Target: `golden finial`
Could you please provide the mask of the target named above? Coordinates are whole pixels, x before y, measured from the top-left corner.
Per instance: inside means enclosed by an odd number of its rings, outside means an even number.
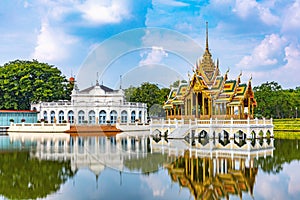
[[[209,51],[208,42],[208,22],[206,22],[206,50]]]

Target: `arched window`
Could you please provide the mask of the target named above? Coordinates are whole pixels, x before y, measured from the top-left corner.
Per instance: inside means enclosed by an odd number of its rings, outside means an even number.
[[[125,110],[121,112],[121,123],[127,123],[127,110],[126,112]]]
[[[110,113],[110,122],[111,124],[115,124],[117,119],[117,112],[114,110],[113,109]]]
[[[95,124],[95,113],[92,109],[90,112],[89,110],[88,117],[88,121],[89,119],[88,123],[91,124]]]
[[[68,113],[68,121],[70,124],[74,124],[74,113],[71,109]]]
[[[47,121],[48,119],[47,115],[47,111],[44,111],[43,116],[44,121]]]
[[[84,111],[80,110],[78,113],[78,123],[80,124],[84,123],[84,113],[85,115]]]
[[[50,118],[50,123],[54,123],[55,121],[55,112],[53,111],[51,111]]]
[[[139,111],[139,119],[141,123],[142,121],[142,111]]]
[[[136,115],[135,116],[135,111],[132,111],[131,114],[131,123],[135,123]]]
[[[58,117],[59,123],[63,123],[64,119],[64,113],[61,109],[61,111],[59,111],[59,116]]]
[[[105,124],[106,120],[106,112],[103,110],[102,109],[99,113],[99,124]]]

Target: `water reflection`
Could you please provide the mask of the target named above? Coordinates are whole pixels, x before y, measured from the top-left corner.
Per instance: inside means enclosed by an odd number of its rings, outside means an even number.
[[[1,153],[0,160],[0,194],[9,199],[33,199],[46,197],[48,194],[56,192],[60,187],[67,180],[74,175],[70,166],[70,162],[66,161],[60,161],[56,160],[54,161],[40,160],[31,156],[29,149],[33,149],[35,145],[35,141],[18,141],[12,142],[6,137],[0,137],[0,142],[1,146],[0,153]]]
[[[217,139],[213,140],[205,139],[167,140],[163,138],[157,139],[146,136],[134,136],[123,134],[114,137],[68,137],[64,138],[46,137],[29,138],[15,137],[1,137],[0,141],[2,154],[0,168],[1,184],[2,188],[0,193],[7,198],[42,198],[62,190],[61,186],[67,183],[79,172],[86,169],[92,171],[96,178],[96,182],[106,181],[103,174],[108,168],[116,170],[119,175],[118,188],[122,187],[122,177],[129,177],[125,172],[138,175],[141,177],[138,183],[134,183],[130,187],[137,188],[143,179],[149,183],[149,178],[166,171],[172,185],[178,185],[171,188],[169,193],[163,193],[165,199],[179,197],[177,189],[184,188],[189,191],[190,196],[183,197],[199,199],[218,199],[235,197],[242,198],[246,195],[254,197],[254,187],[259,169],[268,170],[274,170],[278,164],[273,167],[271,162],[274,162],[274,142],[273,138],[253,141],[249,140],[242,141],[236,140],[225,141]],[[126,199],[126,193],[120,193],[119,197]],[[163,174],[155,178],[166,179]],[[18,195],[12,191],[21,191]],[[116,189],[116,184],[111,187]],[[6,189],[9,185],[11,190]],[[136,175],[130,178],[135,179]],[[108,198],[112,196],[104,196]]]
[[[239,158],[235,159],[223,157],[206,158],[194,157],[191,158],[188,150],[184,156],[179,156],[176,161],[166,166],[173,181],[178,182],[181,186],[189,188],[190,191],[195,199],[218,199],[226,197],[228,199],[230,195],[237,195],[242,199],[242,192],[248,192],[252,197],[253,193],[253,189],[258,169],[253,164],[254,157],[247,161],[245,158]]]
[[[226,141],[217,139],[201,139],[171,140],[166,141],[162,138],[158,141],[156,137],[152,150],[153,151],[162,151],[166,153],[171,157],[175,157],[175,161],[165,165],[173,182],[177,182],[183,187],[188,188],[195,199],[219,199],[224,198],[228,199],[231,195],[235,195],[242,199],[244,191],[253,197],[253,190],[258,168],[254,161],[260,157],[264,158],[273,156],[274,144],[274,138],[264,139],[260,139],[256,141],[246,140],[230,140]]]

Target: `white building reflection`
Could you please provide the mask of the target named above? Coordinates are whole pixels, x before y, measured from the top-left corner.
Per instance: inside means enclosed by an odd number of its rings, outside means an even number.
[[[42,160],[71,160],[71,167],[74,172],[82,168],[88,168],[96,174],[94,175],[99,175],[102,170],[107,166],[120,171],[125,171],[127,170],[124,164],[124,160],[137,159],[145,157],[147,154],[147,137],[124,137],[120,138],[114,137],[99,137],[96,136],[92,137],[71,137],[67,138],[59,137],[48,137],[32,138],[30,139],[36,143],[35,148],[31,150],[31,156],[35,157]],[[12,142],[20,140],[24,142],[28,140],[22,138],[15,137],[11,138]]]
[[[227,198],[231,195],[237,195],[242,197],[242,192],[247,192],[252,196],[258,168],[255,164],[255,159],[262,157],[273,156],[274,144],[274,138],[242,141],[236,140],[225,141],[217,139],[213,140],[209,139],[166,140],[165,138],[153,138],[146,135],[135,136],[123,133],[114,137],[31,137],[30,140],[35,143],[34,147],[30,151],[31,156],[43,160],[55,160],[70,161],[72,171],[75,172],[83,168],[88,168],[98,177],[107,166],[121,172],[125,171],[138,173],[145,172],[145,170],[137,170],[145,168],[145,162],[152,162],[153,169],[146,168],[148,173],[157,170],[157,166],[162,164],[168,170],[171,180],[178,183],[182,187],[187,187],[196,199],[201,198]],[[149,161],[152,155],[164,155],[162,163],[155,163],[155,161]],[[19,137],[11,137],[11,143],[22,141],[24,144],[29,138]],[[143,162],[135,162],[139,160]],[[131,168],[131,164],[135,166]]]

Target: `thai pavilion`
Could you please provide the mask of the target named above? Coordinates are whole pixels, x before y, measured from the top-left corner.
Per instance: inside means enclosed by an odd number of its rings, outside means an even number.
[[[254,93],[251,86],[251,79],[246,83],[241,83],[241,78],[242,72],[235,80],[228,80],[228,74],[229,70],[222,76],[219,67],[219,61],[215,62],[212,60],[212,56],[209,50],[208,41],[208,29],[206,24],[206,47],[202,58],[198,59],[196,63],[195,70],[193,70],[193,75],[189,77],[190,81],[181,81],[177,87],[172,87],[168,98],[163,107],[166,112],[167,119],[192,119],[196,118],[201,119],[217,118],[230,119],[230,118],[237,119],[253,118],[253,110],[256,105],[256,101],[254,97]]]

